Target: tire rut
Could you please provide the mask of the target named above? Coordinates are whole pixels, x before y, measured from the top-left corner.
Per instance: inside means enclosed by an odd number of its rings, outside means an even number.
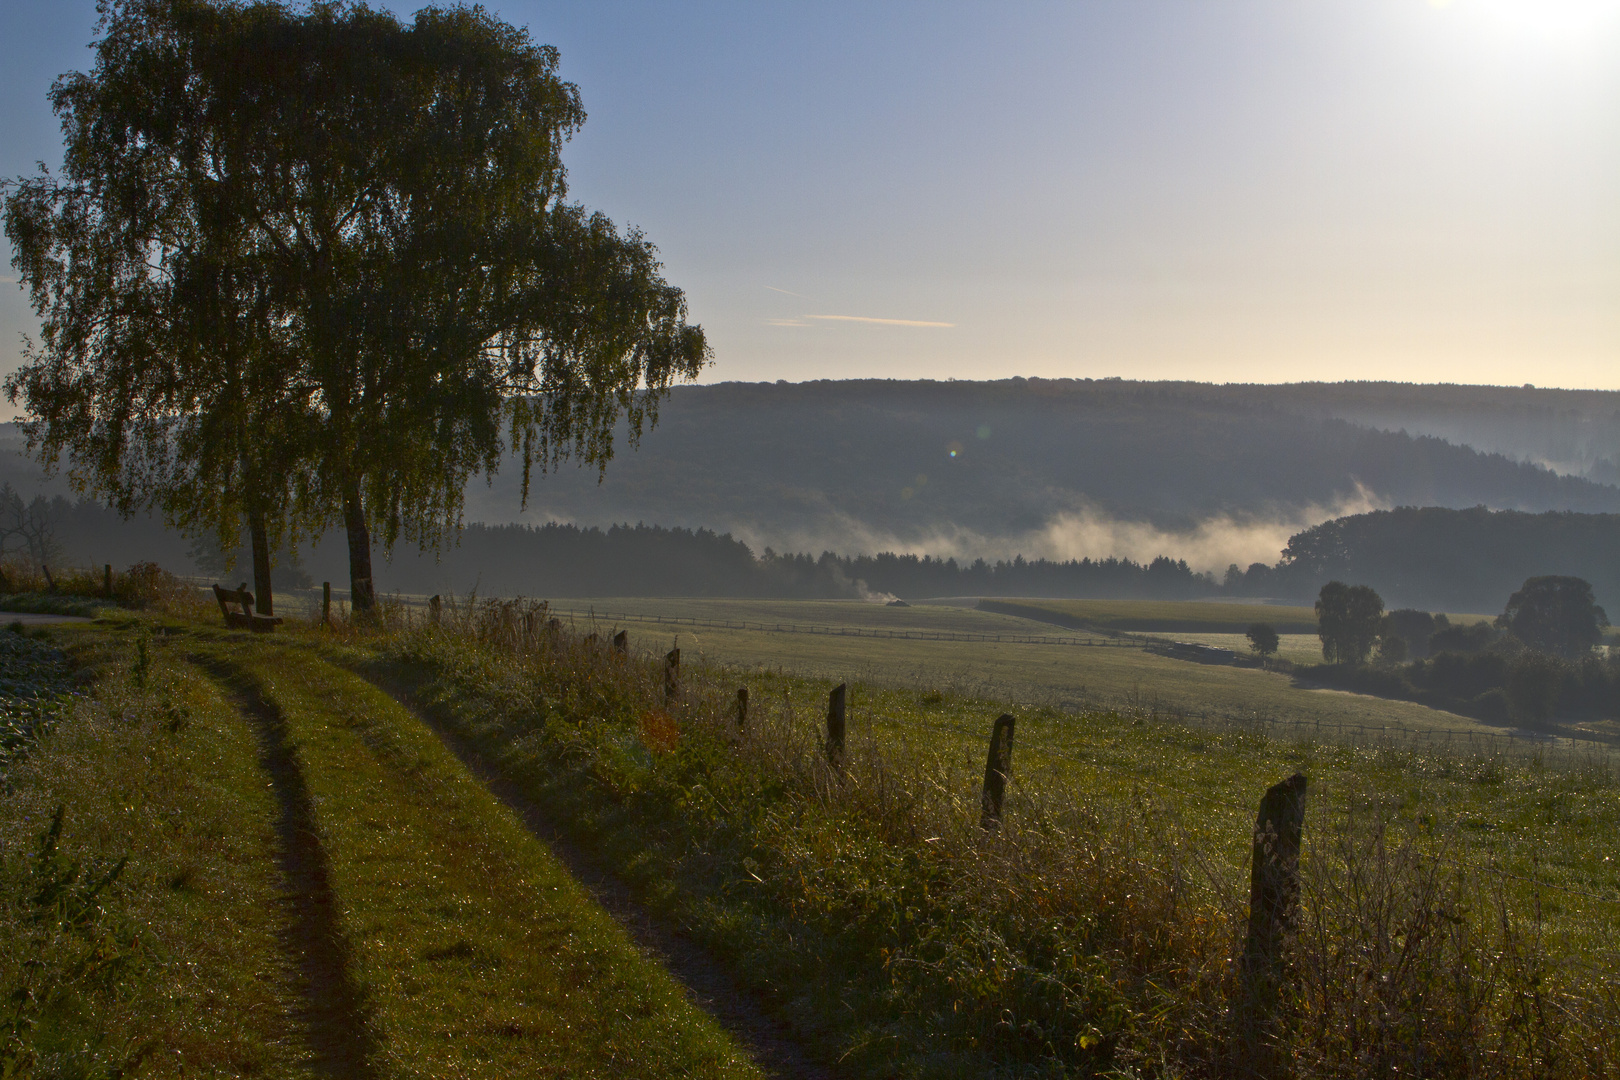
[[[274,826],[277,839],[276,858],[286,890],[283,900],[287,917],[281,936],[283,947],[295,964],[303,1006],[295,1015],[304,1032],[314,1068],[322,1075],[350,1080],[368,1080],[378,1075],[372,1063],[375,1046],[364,997],[351,976],[349,962],[351,950],[338,924],[336,901],[331,888],[327,856],[316,831],[314,808],[282,710],[248,675],[211,658],[195,656],[191,658],[223,688],[252,722],[259,749],[259,765],[271,783],[278,811]]]
[[[488,791],[515,813],[529,832],[549,849],[587,893],[626,931],[643,951],[658,962],[685,988],[688,997],[742,1045],[755,1065],[775,1080],[834,1080],[839,1075],[811,1057],[793,1037],[788,1026],[767,1014],[757,996],[741,985],[707,949],[654,916],[636,900],[631,889],[565,836],[538,805],[481,753],[473,743],[418,705],[409,692],[371,672],[356,669],[356,673],[392,697],[428,727]]]

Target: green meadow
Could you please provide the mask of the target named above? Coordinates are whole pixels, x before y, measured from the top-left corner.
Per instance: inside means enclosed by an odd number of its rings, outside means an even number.
[[[1112,621],[1109,634],[1061,627],[1034,619],[954,605],[926,604],[898,607],[854,601],[808,601],[604,598],[557,601],[556,608],[582,632],[627,630],[635,643],[665,650],[679,645],[685,655],[750,670],[777,670],[896,688],[942,688],[954,693],[1076,710],[1102,708],[1126,709],[1192,721],[1261,723],[1366,738],[1372,731],[1456,733],[1459,738],[1495,739],[1505,731],[1458,714],[1421,705],[1300,684],[1291,674],[1254,668],[1195,663],[1150,652],[1124,629],[1179,619],[1182,625],[1226,626],[1235,608],[1248,613],[1245,627],[1266,609],[1248,605],[1143,602],[1144,616],[1131,619],[1131,603],[1108,600],[1086,610]],[[1297,662],[1320,662],[1320,644],[1314,634],[1285,634],[1282,657]],[[1174,633],[1174,638],[1222,645],[1247,656],[1249,647],[1240,633]],[[1096,642],[1092,645],[1028,643],[1009,639],[1046,636]],[[933,640],[933,633],[976,634],[1005,640]],[[916,636],[856,636],[841,630]]]

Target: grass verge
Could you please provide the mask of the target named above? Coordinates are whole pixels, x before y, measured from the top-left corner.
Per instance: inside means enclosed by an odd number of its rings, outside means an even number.
[[[401,679],[638,889],[647,903],[691,930],[772,1000],[806,1040],[854,1074],[892,1076],[1151,1074],[1230,1076],[1249,1067],[1230,1026],[1252,807],[1266,784],[1303,765],[1313,777],[1301,930],[1273,1044],[1297,1076],[1413,1072],[1434,1076],[1611,1075],[1620,1059],[1620,1016],[1614,980],[1615,879],[1601,852],[1620,814],[1610,769],[1548,771],[1539,762],[1274,743],[1259,737],[1148,725],[1118,714],[1022,713],[1007,823],[995,832],[977,824],[983,735],[996,706],[928,691],[853,692],[863,711],[842,764],[831,765],[818,742],[826,682],[750,672],[753,716],[740,730],[732,712],[735,672],[689,671],[683,691],[666,704],[655,658],[623,657],[601,642],[552,631],[513,604],[490,604],[385,638],[376,654],[377,673]],[[1558,887],[1540,885],[1538,851],[1571,840]],[[1491,864],[1497,852],[1531,861],[1519,878]],[[1470,826],[1501,841],[1471,847]]]

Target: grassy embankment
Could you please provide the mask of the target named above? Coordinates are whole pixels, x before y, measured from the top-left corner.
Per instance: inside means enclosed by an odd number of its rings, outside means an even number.
[[[1247,851],[1254,804],[1265,785],[1299,768],[1311,776],[1303,914],[1280,1043],[1299,1075],[1605,1075],[1620,1062],[1620,1021],[1612,988],[1620,881],[1608,852],[1620,802],[1608,762],[1554,769],[1534,759],[1346,748],[1144,722],[1142,714],[1021,710],[1007,823],[995,834],[979,828],[977,790],[993,702],[931,690],[853,687],[852,739],[842,768],[828,765],[817,742],[827,681],[713,667],[690,673],[680,701],[662,708],[656,658],[619,658],[597,641],[532,633],[515,605],[492,605],[387,638],[375,660],[358,648],[350,661],[402,680],[638,888],[647,903],[701,938],[775,1001],[804,1037],[856,1075],[980,1075],[1000,1069],[1038,1074],[1123,1069],[1152,1073],[1228,1075],[1241,1066],[1229,1025],[1233,955],[1244,914]],[[730,710],[737,678],[749,681],[755,711],[740,732]]]
[[[292,645],[298,630],[271,640],[178,622],[123,617],[50,632],[83,668],[87,692],[22,747],[1,795],[0,991],[7,995],[0,1060],[25,1075],[299,1075],[337,1071],[345,1075],[757,1076],[728,1037],[686,1000],[672,978],[640,953],[531,835],[481,787],[419,722],[376,688]],[[50,839],[53,807],[64,806],[59,837]]]
[[[1290,732],[1303,726],[1364,741],[1380,731],[1471,733],[1483,741],[1495,741],[1503,730],[1457,714],[1416,703],[1300,686],[1287,674],[1251,668],[1198,664],[1132,648],[984,641],[943,641],[783,633],[767,630],[618,621],[600,614],[593,626],[605,633],[624,625],[638,642],[650,638],[718,663],[757,670],[788,670],[800,674],[894,688],[941,689],[967,696],[1076,709],[1137,709],[1182,721],[1261,722]],[[848,601],[781,601],[609,598],[559,602],[582,632],[591,628],[588,611],[685,618],[706,622],[812,625],[898,632],[1087,637],[1086,632],[1009,614],[950,606],[920,605],[898,608]],[[1111,623],[1111,632],[1175,618],[1213,631],[1229,626],[1230,613],[1272,610],[1248,605],[1103,601],[1054,601],[1079,606]],[[1308,640],[1316,651],[1300,659],[1320,660],[1320,644],[1313,634]],[[1140,607],[1147,615],[1133,620],[1131,612]]]

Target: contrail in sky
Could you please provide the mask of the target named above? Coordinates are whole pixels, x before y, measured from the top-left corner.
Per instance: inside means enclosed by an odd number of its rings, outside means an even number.
[[[916,327],[953,328],[956,324],[948,322],[879,318],[842,315],[809,315],[805,318],[829,321],[838,321]]]

